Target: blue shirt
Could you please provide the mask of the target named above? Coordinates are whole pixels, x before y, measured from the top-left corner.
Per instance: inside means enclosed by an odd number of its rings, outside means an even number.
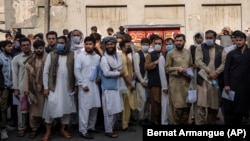
[[[1,70],[4,76],[4,81],[5,87],[12,87],[12,68],[11,66],[12,58],[11,56],[7,57],[3,54],[5,53],[0,53],[0,65],[4,66],[3,67],[2,70]]]

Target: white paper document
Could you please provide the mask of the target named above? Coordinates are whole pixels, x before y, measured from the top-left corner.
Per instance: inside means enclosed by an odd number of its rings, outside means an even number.
[[[209,80],[208,79],[208,74],[204,71],[206,70],[201,69],[198,73],[200,76],[210,84],[211,84],[213,83]]]
[[[222,98],[224,98],[231,101],[234,101],[235,93],[234,91],[229,91],[229,93],[226,93],[224,89],[222,93]]]
[[[194,77],[193,69],[191,68],[187,68],[186,71],[186,75],[192,78]]]
[[[19,98],[13,95],[13,105],[20,105],[20,101],[21,102]]]
[[[236,46],[235,45],[231,45],[233,46],[225,47],[224,49],[226,53],[228,53],[236,48]]]

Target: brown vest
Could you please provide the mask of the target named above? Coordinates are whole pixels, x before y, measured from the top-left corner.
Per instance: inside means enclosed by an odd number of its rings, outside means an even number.
[[[68,55],[67,56],[67,62],[66,66],[67,65],[69,80],[70,87],[72,90],[73,91],[75,84],[74,68],[74,52],[70,51]],[[50,67],[49,73],[49,77],[48,84],[49,90],[53,91],[54,92],[55,90],[56,82],[56,80],[54,84],[53,81],[53,67]],[[50,53],[51,57],[51,61],[52,63],[55,58],[56,54],[56,53],[57,52],[53,51]]]

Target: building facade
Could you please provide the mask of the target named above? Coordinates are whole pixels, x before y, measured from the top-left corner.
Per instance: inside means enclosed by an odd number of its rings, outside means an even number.
[[[98,26],[98,32],[105,36],[107,35],[106,30],[109,27],[113,27],[116,33],[120,25],[141,24],[178,24],[182,25],[181,30],[182,33],[186,34],[187,38],[187,44],[193,44],[193,34],[198,31],[204,32],[209,29],[212,29],[219,33],[223,27],[228,26],[233,30],[241,30],[243,31],[250,26],[250,16],[248,15],[250,8],[250,0],[188,0],[110,0],[4,0],[5,27],[6,29],[15,28],[21,28],[24,34],[35,34],[39,32],[45,33],[49,30],[57,31],[59,35],[62,35],[62,31],[65,27],[70,30],[79,29],[83,31],[84,35],[89,35],[91,26]],[[1,15],[1,7],[0,10],[0,19]]]

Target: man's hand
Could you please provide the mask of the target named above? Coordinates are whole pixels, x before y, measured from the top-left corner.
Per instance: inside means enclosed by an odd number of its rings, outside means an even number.
[[[135,86],[131,85],[130,89],[131,91],[135,90]]]
[[[44,94],[47,98],[49,94],[49,90],[47,89],[44,90]]]
[[[142,85],[145,89],[147,86],[147,82],[143,82]]]
[[[227,94],[229,94],[230,88],[230,86],[225,86],[224,89]]]
[[[88,85],[87,87],[86,85],[83,89],[83,91],[87,92],[88,91],[89,91]]]
[[[185,73],[186,72],[186,68],[185,70],[184,68],[180,66],[178,69],[178,72],[181,73]]]
[[[75,86],[73,91],[74,91],[75,94],[78,94],[78,86]]]
[[[159,65],[159,60],[157,60],[153,62],[157,65],[158,63]]]
[[[166,94],[168,94],[168,89],[165,89],[162,91]]]
[[[28,96],[29,94],[29,92],[24,91],[24,95]]]
[[[120,72],[120,76],[124,76],[125,72],[122,70],[118,71]]]
[[[14,92],[14,96],[19,96],[20,94],[19,90],[17,89],[15,89]]]
[[[216,79],[218,75],[219,74],[215,71],[210,71],[208,74],[208,79]]]
[[[97,84],[101,83],[101,79],[99,78],[96,79],[96,84]]]

